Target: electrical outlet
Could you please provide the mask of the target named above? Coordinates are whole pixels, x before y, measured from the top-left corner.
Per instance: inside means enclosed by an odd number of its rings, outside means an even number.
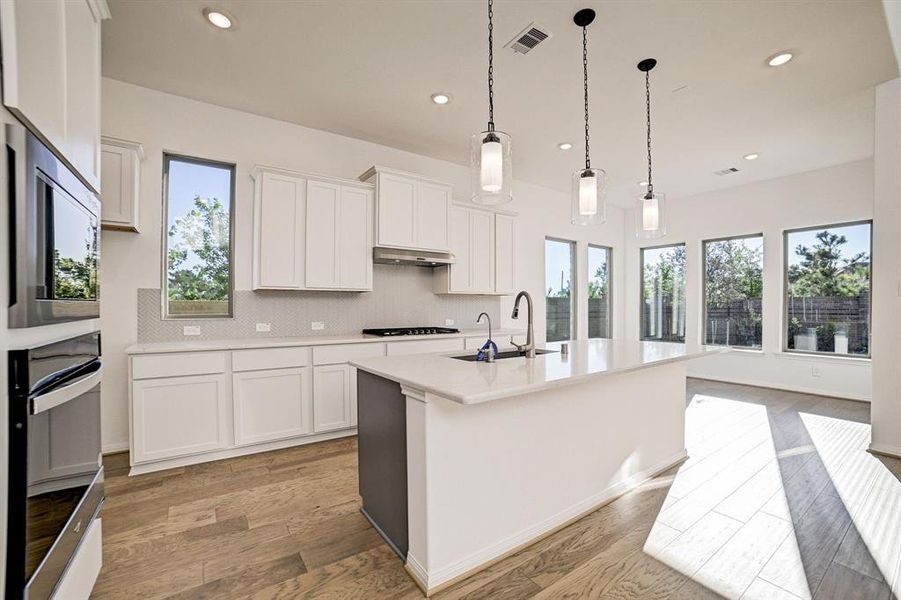
[[[270,332],[271,330],[271,323],[256,323],[256,332]]]
[[[450,327],[454,326],[455,322],[455,320],[453,319],[445,319],[445,325],[446,327]]]
[[[821,371],[819,366],[812,366],[811,369],[811,373],[812,377],[818,378],[821,377]]]
[[[201,335],[201,328],[198,326],[183,326],[183,336],[197,336]]]
[[[325,329],[325,323],[323,322],[311,322],[311,329],[314,331],[320,331]]]

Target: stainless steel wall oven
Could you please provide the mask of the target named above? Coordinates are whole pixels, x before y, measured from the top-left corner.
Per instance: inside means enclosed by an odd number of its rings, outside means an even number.
[[[104,499],[100,428],[100,381],[102,372],[99,331],[97,332],[35,348],[9,352],[9,482],[6,581],[6,598],[47,599],[53,593],[91,522],[97,515]]]

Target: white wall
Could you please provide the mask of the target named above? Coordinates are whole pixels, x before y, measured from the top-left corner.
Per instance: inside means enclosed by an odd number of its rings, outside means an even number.
[[[625,332],[630,339],[639,338],[639,249],[644,246],[685,243],[687,254],[686,293],[687,297],[686,342],[697,345],[702,340],[702,240],[736,235],[764,233],[763,352],[739,351],[694,361],[688,370],[694,376],[865,400],[871,397],[871,366],[869,360],[804,356],[782,352],[783,231],[787,229],[867,219],[873,217],[873,161],[865,160],[762,182],[669,201],[667,218],[667,235],[659,240],[638,240],[632,232],[633,211],[626,217],[630,230],[627,236]],[[875,273],[883,268],[886,252],[874,251]]]
[[[873,321],[873,399],[871,411],[872,427],[872,449],[901,456],[901,370],[898,365],[901,354],[901,201],[901,95],[901,78],[879,85],[876,91],[875,183],[875,215],[877,220],[874,237],[874,254],[880,261],[874,268]]]
[[[236,163],[236,288],[251,289],[252,183],[249,174],[256,163],[355,178],[375,163],[421,174],[452,183],[458,201],[468,198],[470,177],[466,167],[358,140],[195,101],[104,78],[102,134],[142,142],[146,155],[141,174],[141,234],[103,231],[101,287],[105,371],[103,389],[103,425],[104,449],[109,451],[128,447],[127,364],[124,349],[136,341],[136,289],[161,287],[161,254],[162,153],[166,151]],[[536,338],[544,339],[544,239],[546,235],[579,241],[579,273],[584,283],[585,255],[588,242],[614,247],[614,307],[622,306],[623,211],[610,207],[606,225],[589,229],[569,224],[569,195],[518,181],[514,185],[515,202],[507,207],[520,213],[517,224],[517,287],[529,290],[536,302]],[[587,301],[583,293],[579,298],[580,313],[587,314]],[[502,300],[502,312],[508,315],[513,298]],[[614,335],[623,332],[621,319],[614,318]],[[579,336],[587,336],[587,323],[579,320]],[[461,131],[461,148],[465,148],[470,131]],[[507,319],[505,326],[525,326]],[[565,186],[570,173],[560,173]]]

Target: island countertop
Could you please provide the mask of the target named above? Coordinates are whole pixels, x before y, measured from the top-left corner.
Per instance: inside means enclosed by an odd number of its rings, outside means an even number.
[[[500,359],[492,363],[463,361],[452,357],[463,355],[459,352],[405,356],[391,356],[360,359],[349,363],[356,368],[420,391],[434,394],[462,404],[475,404],[583,382],[590,379],[643,369],[663,364],[693,359],[712,354],[728,352],[728,348],[709,346],[687,348],[685,344],[661,342],[599,339],[547,343],[544,348],[553,352],[530,359],[523,357]],[[568,345],[568,356],[559,351],[563,342]]]

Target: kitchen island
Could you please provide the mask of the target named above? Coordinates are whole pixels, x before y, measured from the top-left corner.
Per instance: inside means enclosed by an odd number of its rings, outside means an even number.
[[[351,362],[358,370],[358,412],[360,488],[364,513],[405,562],[409,574],[430,594],[585,515],[647,479],[685,459],[684,426],[686,361],[723,350],[710,348],[687,350],[684,344],[614,340],[568,341],[568,353],[560,352],[561,343],[546,344],[550,352],[531,359],[515,357],[489,363],[458,360],[461,353],[369,358]]]

